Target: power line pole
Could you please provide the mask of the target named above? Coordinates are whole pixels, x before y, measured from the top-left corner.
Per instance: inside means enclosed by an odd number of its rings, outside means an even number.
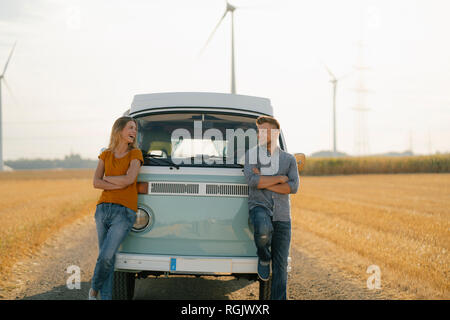
[[[432,147],[431,138],[430,131],[428,128],[428,142],[427,140],[428,144],[427,142],[428,146],[428,154],[431,155],[432,153]]]
[[[357,74],[356,87],[352,90],[356,92],[356,105],[351,109],[355,110],[355,120],[354,143],[354,153],[360,155],[369,155],[369,142],[367,126],[367,113],[370,109],[366,107],[366,99],[367,95],[370,91],[365,84],[365,76],[364,72],[370,69],[364,64],[363,57],[364,44],[361,40],[357,42],[358,49],[357,62],[354,68]]]

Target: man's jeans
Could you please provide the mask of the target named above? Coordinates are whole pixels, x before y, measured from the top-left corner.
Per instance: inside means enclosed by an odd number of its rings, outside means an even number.
[[[112,291],[115,257],[116,253],[120,245],[128,234],[135,222],[136,218],[136,212],[122,205],[113,203],[102,203],[97,205],[95,215],[96,226],[98,235],[99,255],[96,264],[93,277],[91,283],[92,289],[96,291],[100,291],[101,300],[112,300]]]
[[[268,261],[272,260],[272,277],[271,300],[286,300],[287,292],[287,271],[291,234],[291,221],[272,221],[272,218],[269,214],[269,210],[261,206],[256,206],[249,211],[250,222],[253,228],[255,244],[257,248],[257,254],[261,261]]]

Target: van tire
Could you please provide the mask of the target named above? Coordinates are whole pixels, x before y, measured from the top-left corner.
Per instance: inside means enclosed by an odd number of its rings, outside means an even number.
[[[113,300],[132,300],[134,295],[135,281],[136,276],[135,273],[132,273],[116,271],[115,270],[113,280],[113,289],[112,296]]]
[[[271,296],[271,289],[272,279],[272,275],[271,275],[268,281],[264,281],[258,278],[259,284],[259,300],[270,300]]]

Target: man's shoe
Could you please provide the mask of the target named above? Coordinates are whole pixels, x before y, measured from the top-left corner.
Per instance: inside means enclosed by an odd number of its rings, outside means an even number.
[[[98,296],[94,296],[90,293],[94,290],[91,288],[89,289],[88,300],[98,300],[97,297]]]
[[[261,261],[258,257],[258,266],[257,270],[259,278],[263,281],[268,281],[270,277],[270,261]]]

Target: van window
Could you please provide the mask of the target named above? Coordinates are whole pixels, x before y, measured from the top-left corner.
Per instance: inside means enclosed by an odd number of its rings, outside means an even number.
[[[234,167],[243,165],[243,156],[248,149],[256,145],[257,141],[255,117],[244,115],[217,113],[183,112],[152,114],[136,118],[138,125],[138,144],[146,159],[145,165],[168,165],[172,162],[184,166],[230,166]]]

